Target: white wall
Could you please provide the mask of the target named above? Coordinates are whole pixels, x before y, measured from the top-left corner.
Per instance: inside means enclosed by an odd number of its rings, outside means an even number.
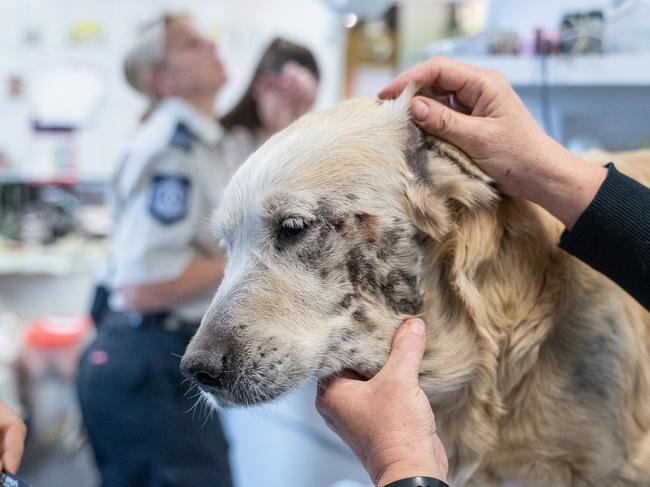
[[[119,0],[0,0],[0,113],[4,114],[0,123],[0,152],[8,152],[22,169],[36,160],[29,125],[33,116],[37,82],[49,70],[64,67],[84,67],[95,73],[101,87],[101,98],[78,137],[78,156],[80,175],[82,179],[101,180],[108,178],[118,161],[120,150],[144,108],[144,102],[122,80],[121,61],[124,53],[136,35],[136,26],[168,9],[192,12],[207,33],[217,39],[230,76],[230,83],[224,90],[218,104],[220,111],[231,105],[245,86],[258,56],[271,38],[281,35],[306,45],[316,53],[322,72],[322,85],[317,107],[333,104],[340,96],[344,30],[337,17],[328,10],[320,0],[303,0],[299,2],[286,0],[151,0],[141,1]],[[68,35],[73,26],[84,20],[99,22],[105,34],[103,41],[82,46],[71,44]],[[4,86],[9,75],[17,75],[25,79],[26,95],[20,101],[8,100]],[[74,89],[61,89],[60,97],[75,98]]]

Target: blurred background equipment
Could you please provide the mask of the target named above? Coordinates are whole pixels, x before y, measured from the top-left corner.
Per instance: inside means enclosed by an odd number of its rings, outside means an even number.
[[[390,0],[376,0],[371,2],[366,0],[323,0],[330,8],[338,12],[342,15],[346,15],[351,14],[364,21],[375,20],[383,16],[386,12],[395,2]]]
[[[146,104],[123,80],[122,59],[142,24],[167,11],[192,13],[205,33],[216,41],[230,78],[217,103],[217,112],[224,115],[247,87],[254,67],[269,41],[278,36],[301,43],[314,52],[321,72],[317,110],[352,96],[371,96],[397,73],[435,55],[451,56],[473,64],[499,69],[506,75],[535,117],[554,138],[578,152],[594,148],[624,150],[650,146],[650,0],[244,0],[113,0],[0,0],[0,397],[22,413],[32,428],[21,475],[35,487],[68,487],[70,475],[78,487],[98,486],[93,459],[78,429],[75,397],[70,393],[80,345],[91,335],[86,318],[93,285],[106,252],[112,219],[105,197],[124,147],[138,125]],[[357,486],[371,483],[349,449],[329,431],[313,408],[314,384],[310,384],[271,406],[226,412],[224,419],[231,445],[231,460],[237,487]]]
[[[650,70],[643,69],[650,61],[650,0],[607,1],[603,0],[551,0],[543,2],[518,2],[514,0],[494,0],[489,2],[484,30],[477,35],[468,35],[434,41],[422,49],[419,60],[436,55],[452,56],[472,64],[499,69],[507,76],[531,112],[548,133],[575,152],[596,148],[612,150],[625,150],[643,147],[648,142],[647,112],[640,107],[650,104]],[[629,26],[634,32],[634,40],[624,34],[621,25]]]
[[[30,442],[42,449],[56,447],[69,448],[74,446],[75,438],[79,439],[79,413],[76,404],[74,381],[80,351],[91,330],[91,323],[88,316],[71,317],[46,316],[32,322],[26,330],[24,347],[20,359],[24,385],[24,402],[31,414],[27,419],[30,431]]]
[[[347,31],[347,46],[345,56],[346,60],[344,97],[365,96],[374,96],[381,87],[387,84],[396,74],[398,65],[397,6],[380,9],[383,13],[378,15],[376,10],[373,15],[352,13],[346,14],[344,21]]]

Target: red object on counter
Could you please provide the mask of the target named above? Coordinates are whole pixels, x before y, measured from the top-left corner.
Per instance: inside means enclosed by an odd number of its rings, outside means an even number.
[[[37,349],[47,349],[71,347],[80,344],[92,327],[92,321],[89,315],[71,317],[47,316],[34,321],[28,328],[26,332],[25,341],[26,346]]]

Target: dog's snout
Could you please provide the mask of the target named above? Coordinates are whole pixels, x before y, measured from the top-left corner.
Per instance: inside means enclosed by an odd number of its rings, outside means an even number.
[[[181,370],[184,375],[200,386],[219,389],[223,387],[223,376],[228,358],[225,352],[212,351],[198,352],[184,357],[181,362]]]

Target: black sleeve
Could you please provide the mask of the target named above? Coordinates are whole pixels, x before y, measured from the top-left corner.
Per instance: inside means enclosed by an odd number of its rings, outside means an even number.
[[[622,174],[611,163],[607,165],[608,175],[591,203],[579,218],[571,231],[564,231],[560,241],[560,247],[572,254],[614,281],[642,304],[646,309],[650,309],[650,188]]]

